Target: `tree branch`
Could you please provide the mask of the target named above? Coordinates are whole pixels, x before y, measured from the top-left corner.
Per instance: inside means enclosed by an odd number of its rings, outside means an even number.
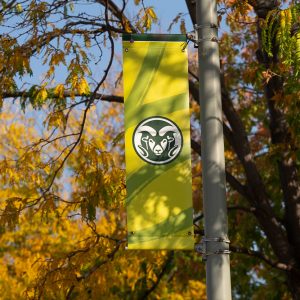
[[[157,279],[150,288],[145,291],[138,299],[142,300],[147,298],[157,287],[162,279],[163,275],[164,275],[171,264],[174,258],[174,251],[171,251],[166,260],[160,272],[157,276]]]
[[[95,0],[95,2],[97,2],[108,8],[107,9],[114,15],[114,16],[118,18],[118,19],[121,23],[123,27],[123,30],[125,30],[125,22],[127,23],[130,28],[132,33],[135,33],[136,31],[136,30],[124,13],[124,8],[122,9],[119,8],[113,1],[109,0]]]
[[[122,96],[110,95],[98,93],[94,93],[94,100],[99,100],[103,101],[112,102],[123,103],[123,100],[124,101]],[[12,98],[29,98],[33,96],[28,91],[24,90],[24,91],[4,92],[3,95],[3,99]],[[88,96],[80,94],[75,94],[75,95],[69,91],[65,91],[63,94],[63,98],[68,98],[72,96],[70,95],[77,97],[88,97]],[[49,88],[48,90],[48,94],[49,94],[51,99],[59,99],[59,96],[53,94]],[[80,104],[83,103],[89,102],[89,98],[87,98],[87,99],[80,102]]]
[[[284,271],[289,271],[293,269],[293,266],[284,263],[272,261],[269,257],[265,255],[261,252],[260,251],[256,251],[243,247],[232,245],[230,245],[229,248],[233,253],[239,254],[243,254],[248,256],[257,258],[263,261],[270,266],[279,270]]]

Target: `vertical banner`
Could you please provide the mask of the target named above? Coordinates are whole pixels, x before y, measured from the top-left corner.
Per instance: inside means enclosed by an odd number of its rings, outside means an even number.
[[[187,51],[185,47],[186,39],[185,35],[145,35],[125,34],[123,38],[123,59],[125,118],[125,147],[127,200],[126,198],[128,237],[128,249],[181,249],[190,250],[194,249],[191,165],[190,126],[188,83],[188,68]]]

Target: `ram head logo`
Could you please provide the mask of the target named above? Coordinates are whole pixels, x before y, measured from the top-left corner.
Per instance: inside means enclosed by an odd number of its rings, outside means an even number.
[[[178,155],[182,147],[182,135],[178,127],[175,123],[168,119],[163,117],[153,117],[145,120],[140,123],[136,128],[133,137],[133,142],[134,148],[137,154],[144,160],[152,164],[163,164],[168,163],[175,159]]]

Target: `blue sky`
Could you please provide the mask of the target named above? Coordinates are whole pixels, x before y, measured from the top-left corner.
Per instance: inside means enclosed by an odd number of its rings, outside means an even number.
[[[172,1],[164,0],[144,0],[144,6],[153,6],[158,18],[158,23],[152,25],[151,33],[167,33],[167,29],[178,13],[182,13],[186,23],[186,27],[188,31],[192,31],[192,24],[189,17],[187,8],[184,0],[176,0]],[[33,76],[24,76],[21,80],[16,77],[19,89],[25,89],[34,84],[40,84],[44,73],[48,70],[48,67],[43,65],[40,57],[31,59],[31,65],[33,72]],[[108,49],[104,49],[102,61],[97,65],[92,60],[90,64],[93,73],[93,77],[97,80],[102,77],[103,71],[106,67],[106,63],[109,58],[109,53]],[[97,11],[99,11],[99,5],[91,3],[87,1],[82,1],[81,3],[75,5],[74,14],[85,12],[92,15],[96,15]],[[121,42],[121,38],[118,38],[115,42],[115,53],[117,58],[119,58],[115,63],[113,69],[115,71],[121,70],[122,47]],[[54,82],[51,84],[54,86],[59,83],[63,83],[67,74],[67,69],[65,66],[61,66],[56,73]],[[129,0],[128,7],[126,13],[130,19],[136,16],[138,9],[133,3],[133,0]],[[171,33],[180,33],[179,27],[180,21],[172,27]],[[0,27],[0,32],[7,31],[10,29]],[[95,53],[95,61],[97,60],[98,53]],[[121,7],[122,1],[116,1]],[[91,51],[93,53],[92,48]]]

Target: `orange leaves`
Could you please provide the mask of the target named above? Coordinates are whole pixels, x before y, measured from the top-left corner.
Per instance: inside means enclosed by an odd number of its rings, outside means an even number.
[[[262,71],[262,75],[265,81],[265,84],[267,84],[273,76],[277,76],[279,75],[275,73],[269,69],[265,70],[267,71]]]
[[[248,3],[247,1],[229,0],[225,0],[221,2],[223,2],[225,7],[226,13],[226,22],[230,27],[232,30],[241,29],[246,25],[250,24],[255,22],[255,17],[250,14],[252,8]],[[225,15],[224,11],[222,15],[220,16]]]
[[[225,1],[226,3],[225,4],[230,7],[231,6],[232,6],[237,2],[239,1],[235,0],[227,0]]]
[[[126,19],[123,20],[124,27],[126,32],[131,33],[132,31],[132,29],[131,29],[129,21]]]
[[[186,34],[187,31],[186,28],[184,19],[182,19],[180,23],[180,30],[181,34]]]
[[[91,46],[91,42],[90,38],[88,34],[85,34],[83,35],[84,39],[84,44],[86,48],[90,48]]]
[[[236,157],[235,153],[230,150],[226,150],[224,154],[225,154],[226,161],[227,160],[232,160]]]

